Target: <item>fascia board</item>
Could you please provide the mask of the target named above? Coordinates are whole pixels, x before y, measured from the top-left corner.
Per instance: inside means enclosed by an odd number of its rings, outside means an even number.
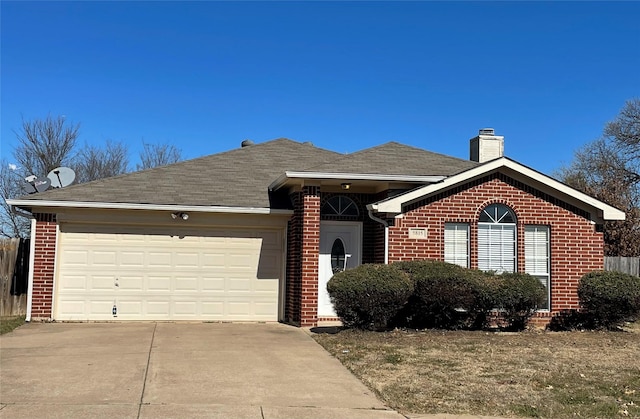
[[[270,190],[275,190],[281,187],[285,184],[287,179],[343,180],[385,181],[398,182],[426,182],[430,183],[439,182],[446,178],[446,176],[429,176],[407,175],[391,175],[377,174],[355,173],[340,173],[312,172],[287,171],[268,186]]]
[[[292,210],[263,208],[247,207],[212,206],[208,207],[202,206],[193,206],[157,204],[142,204],[120,203],[98,202],[58,201],[30,200],[7,200],[8,204],[15,207],[27,207],[32,208],[36,207],[57,208],[81,208],[104,209],[135,210],[168,211],[183,211],[209,213],[259,214],[276,215],[289,215],[294,214]]]
[[[436,184],[428,185],[387,200],[372,204],[371,209],[380,212],[393,213],[398,214],[402,212],[402,206],[406,203],[414,201],[423,197],[440,191],[458,184],[506,167],[528,178],[546,185],[557,191],[602,211],[602,218],[606,220],[625,220],[624,212],[541,173],[507,158],[503,157],[488,162],[482,165],[450,177]]]

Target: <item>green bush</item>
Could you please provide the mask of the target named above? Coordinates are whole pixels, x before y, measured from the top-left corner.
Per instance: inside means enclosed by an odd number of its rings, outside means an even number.
[[[414,283],[415,292],[406,308],[401,314],[403,318],[398,320],[401,325],[404,321],[408,326],[420,328],[440,328],[451,329],[471,327],[480,329],[486,322],[486,313],[493,307],[493,300],[488,284],[491,276],[482,272],[463,268],[459,266],[435,260],[418,260],[414,261],[400,262],[392,264],[410,275]]]
[[[497,282],[493,284],[495,299],[495,306],[500,312],[500,316],[506,323],[506,328],[513,330],[521,330],[525,329],[528,321],[540,306],[544,304],[547,296],[546,289],[538,279],[526,273],[503,273],[497,277]]]
[[[328,282],[327,289],[337,314],[342,319],[344,326],[364,329],[386,329],[390,321],[406,303],[413,291],[413,284],[408,275],[392,265],[363,264],[356,268],[337,273]]]
[[[640,315],[640,278],[625,273],[609,271],[594,271],[582,276],[578,288],[580,303],[585,312],[592,317],[595,327],[614,329],[622,325],[625,320],[630,320]]]

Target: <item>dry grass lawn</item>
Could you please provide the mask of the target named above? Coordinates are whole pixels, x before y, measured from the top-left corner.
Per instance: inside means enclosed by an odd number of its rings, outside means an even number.
[[[589,418],[640,417],[640,324],[624,332],[551,332],[531,331],[519,333],[500,333],[449,331],[396,331],[381,333],[346,330],[335,334],[316,334],[315,339],[346,366],[391,407],[405,413],[438,413],[559,418]]]

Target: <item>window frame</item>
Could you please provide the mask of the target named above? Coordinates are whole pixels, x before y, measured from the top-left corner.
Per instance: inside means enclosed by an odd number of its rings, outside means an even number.
[[[477,246],[476,252],[478,269],[486,271],[496,271],[497,273],[510,272],[518,272],[518,228],[516,215],[512,208],[503,204],[491,204],[483,208],[478,217],[476,242]],[[512,231],[512,260],[510,255],[508,261],[513,270],[503,269],[505,266],[505,242],[502,237],[505,231]],[[491,257],[491,250],[498,245],[500,248],[500,257],[498,261],[500,262],[500,269],[493,269],[493,258]],[[497,242],[492,241],[492,236],[495,231],[500,231],[501,240]],[[482,250],[487,250],[490,256],[486,258],[481,258],[480,255]],[[482,242],[484,235],[481,231],[486,228],[488,232],[486,243]],[[488,259],[488,266],[481,267],[481,260],[483,264],[487,258]],[[486,211],[491,208],[496,210],[494,215]],[[506,209],[505,213],[498,217],[500,209]],[[491,222],[483,221],[479,221],[484,218],[488,218]],[[508,218],[510,222],[504,220]]]
[[[348,196],[339,194],[330,197],[325,201],[321,208],[321,215],[325,216],[336,217],[345,217],[358,218],[360,215],[360,210],[355,200]],[[347,210],[351,208],[355,208],[355,214],[351,213],[345,213],[346,209]],[[344,202],[342,201],[347,201],[347,205],[343,206]],[[333,201],[338,201],[335,206]]]
[[[444,225],[443,242],[444,246],[443,253],[443,258],[445,262],[454,264],[466,268],[470,268],[471,260],[471,250],[470,223],[460,222],[445,222]],[[448,258],[447,251],[447,231],[452,231],[447,229],[447,227],[455,227],[454,232],[465,230],[466,234],[465,244],[466,250],[465,254],[466,264],[462,266],[459,262],[461,259],[456,255],[461,254],[456,251],[458,246],[461,242],[454,240],[453,245],[455,247],[453,257]]]
[[[551,293],[551,278],[552,280],[551,271],[551,261],[552,257],[551,252],[551,228],[549,225],[533,224],[528,224],[524,226],[524,249],[525,265],[524,272],[529,274],[542,282],[546,289],[547,297],[547,304],[545,308],[538,309],[539,312],[550,312],[552,308]],[[537,242],[531,243],[527,240],[530,234],[526,234],[532,230],[530,229],[535,229],[535,233],[544,230],[546,234],[545,250],[546,252],[546,273],[538,272],[530,272],[527,266],[528,265],[527,250],[530,245],[536,246]],[[546,283],[541,280],[541,276],[546,278]],[[542,259],[539,256],[537,259]]]

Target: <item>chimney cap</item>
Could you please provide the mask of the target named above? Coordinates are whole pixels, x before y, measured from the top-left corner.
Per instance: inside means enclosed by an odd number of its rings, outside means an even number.
[[[479,135],[495,135],[495,131],[494,128],[481,128],[483,129],[479,129]]]

